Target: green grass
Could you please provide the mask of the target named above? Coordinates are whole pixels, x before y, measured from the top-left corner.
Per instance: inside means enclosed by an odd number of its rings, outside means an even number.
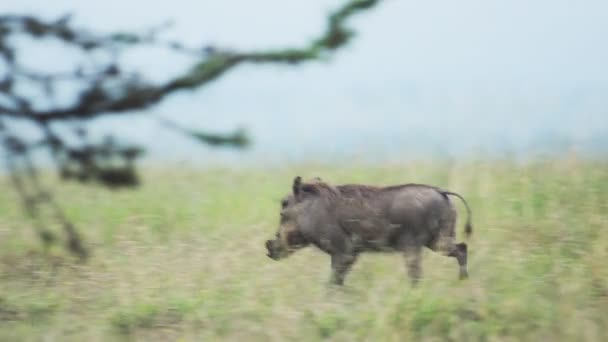
[[[374,166],[357,164],[343,165],[305,164],[272,169],[155,170],[144,173],[145,186],[135,191],[112,191],[47,180],[82,233],[93,253],[89,263],[80,264],[58,247],[44,252],[35,236],[31,222],[25,219],[7,180],[1,180],[0,207],[0,341],[50,341],[167,340],[191,341],[212,340],[272,341],[328,339],[338,341],[540,341],[602,341],[608,336],[608,162],[567,159],[518,163],[510,161],[418,162]],[[403,259],[399,254],[363,255],[347,279],[345,288],[329,286],[329,257],[313,249],[304,250],[279,263],[265,257],[264,241],[276,232],[280,198],[287,192],[296,173],[308,179],[318,175],[333,183],[360,182],[374,184],[417,182],[438,185],[463,194],[473,208],[474,235],[469,242],[469,281],[458,281],[456,261],[425,250],[423,261],[424,278],[418,288],[410,288]],[[462,237],[462,219],[457,228]]]

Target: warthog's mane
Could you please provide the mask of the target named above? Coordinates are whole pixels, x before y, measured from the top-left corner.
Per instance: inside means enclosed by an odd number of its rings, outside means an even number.
[[[358,184],[347,184],[334,186],[322,181],[314,181],[316,182],[303,184],[303,188],[307,191],[315,194],[331,202],[342,199],[349,198],[369,198],[373,197],[379,193],[389,191],[398,190],[409,187],[416,187],[431,188],[442,192],[439,188],[433,186],[421,184],[412,183],[388,186],[377,186]]]

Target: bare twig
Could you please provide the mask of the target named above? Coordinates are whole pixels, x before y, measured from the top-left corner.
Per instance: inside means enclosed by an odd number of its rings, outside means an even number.
[[[35,222],[36,229],[47,245],[57,240],[45,226],[39,209],[46,205],[63,227],[69,250],[84,259],[87,254],[77,231],[48,191],[44,191],[39,179],[31,152],[35,149],[44,149],[48,151],[63,178],[98,183],[111,187],[135,186],[139,183],[134,164],[135,159],[144,152],[140,147],[119,145],[111,135],[102,141],[90,141],[85,128],[79,129],[77,143],[68,144],[69,139],[53,130],[51,126],[78,122],[83,123],[97,117],[118,114],[127,115],[135,111],[142,111],[158,103],[175,92],[207,86],[239,65],[248,63],[297,65],[304,62],[324,59],[349,42],[354,36],[354,32],[346,26],[346,21],[355,14],[373,8],[381,0],[350,0],[328,17],[326,29],[317,38],[302,46],[285,49],[261,51],[235,51],[208,46],[196,48],[187,47],[178,42],[164,41],[157,36],[166,26],[155,28],[143,34],[121,32],[103,35],[77,28],[71,24],[69,14],[54,21],[45,21],[33,16],[7,15],[0,16],[0,62],[6,66],[6,73],[0,75],[0,120],[0,137],[6,155],[5,162],[14,187],[21,198],[27,213]],[[110,57],[104,62],[96,61],[96,65],[85,68],[78,64],[70,71],[47,73],[28,69],[20,63],[20,52],[11,37],[26,36],[39,41],[52,38],[87,55],[101,52]],[[190,70],[161,84],[149,83],[139,72],[124,70],[118,62],[120,54],[134,46],[153,45],[195,57],[197,61]],[[164,125],[208,145],[244,148],[250,140],[244,131],[238,130],[231,134],[222,134],[186,129],[166,120]],[[59,105],[55,98],[57,83],[68,81],[80,86],[76,102]],[[29,142],[23,133],[5,124],[13,119],[33,123],[44,137],[41,141]],[[38,101],[19,92],[19,82],[41,89],[51,104],[44,108],[38,107]]]

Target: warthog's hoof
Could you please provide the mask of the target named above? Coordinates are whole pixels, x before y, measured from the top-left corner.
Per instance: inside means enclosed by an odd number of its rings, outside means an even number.
[[[459,279],[463,280],[468,278],[469,276],[467,270],[460,270],[459,277]]]

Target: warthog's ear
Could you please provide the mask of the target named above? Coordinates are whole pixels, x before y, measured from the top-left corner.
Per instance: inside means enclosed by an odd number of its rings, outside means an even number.
[[[318,183],[323,182],[323,180],[319,177],[318,176],[313,178],[313,182]]]
[[[301,178],[300,176],[296,176],[294,179],[292,187],[293,193],[296,198],[299,194],[301,189]]]

